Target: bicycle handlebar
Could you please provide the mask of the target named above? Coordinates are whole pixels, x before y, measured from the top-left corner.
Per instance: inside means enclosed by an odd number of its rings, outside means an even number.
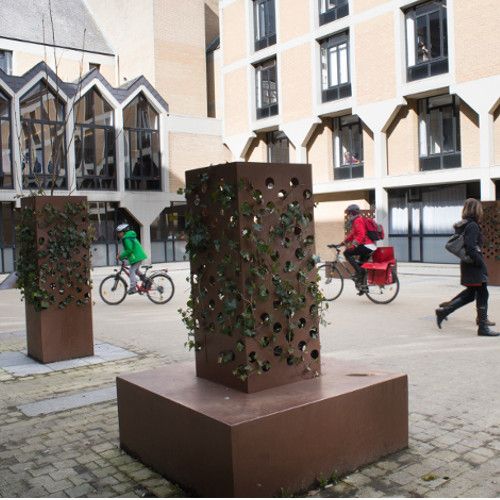
[[[330,248],[336,248],[334,249],[338,250],[344,245],[342,244],[328,244],[327,247]]]

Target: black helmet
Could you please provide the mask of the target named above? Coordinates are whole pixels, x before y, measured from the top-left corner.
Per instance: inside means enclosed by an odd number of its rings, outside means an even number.
[[[359,214],[360,210],[360,209],[359,205],[355,204],[351,204],[346,208],[346,212],[349,213],[355,214]]]

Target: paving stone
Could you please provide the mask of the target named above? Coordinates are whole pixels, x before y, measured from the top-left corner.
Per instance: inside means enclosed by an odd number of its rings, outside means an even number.
[[[62,479],[64,480],[56,481],[51,481],[47,482],[44,486],[46,490],[50,493],[56,493],[66,489],[71,488],[73,487],[72,483],[68,480],[66,479]]]
[[[475,453],[476,452],[468,452],[462,456],[463,459],[473,464],[481,464],[488,460],[488,458],[483,455]]]
[[[88,496],[92,496],[97,491],[92,486],[87,483],[85,483],[69,488],[65,489],[64,492],[67,496],[72,498]]]

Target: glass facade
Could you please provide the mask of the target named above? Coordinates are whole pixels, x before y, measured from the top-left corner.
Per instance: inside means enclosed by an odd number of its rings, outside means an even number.
[[[363,177],[364,172],[363,134],[361,121],[355,114],[333,119],[334,139],[334,179],[339,180],[344,179],[359,178]]]
[[[319,0],[319,24],[322,25],[333,21],[340,18],[347,16],[349,13],[349,7],[348,0]]]
[[[150,229],[151,241],[151,259],[153,263],[183,261],[188,260],[188,256],[186,252],[185,217],[186,205],[173,203],[171,207],[165,208],[152,224]]]
[[[322,101],[325,102],[351,96],[351,89],[349,65],[349,34],[346,32],[332,36],[326,39],[321,42],[321,69],[322,91]]]
[[[146,191],[161,191],[161,169],[159,127],[159,115],[141,92],[123,111],[124,125],[125,151],[125,186],[127,190]]]
[[[62,189],[67,187],[66,159],[65,112],[64,104],[42,79],[29,92],[22,97],[20,103],[21,125],[21,160],[23,188],[35,190],[46,189]]]
[[[256,75],[256,97],[257,119],[273,116],[278,114],[278,92],[276,59],[273,58],[262,63],[255,67]]]
[[[276,43],[276,31],[275,8],[275,4],[274,0],[253,0],[254,12],[255,51],[257,51]]]
[[[0,189],[9,189],[13,188],[12,163],[12,150],[11,123],[10,100],[0,91]]]
[[[6,202],[0,202],[0,274],[13,272],[15,268],[15,235],[16,213],[14,207],[14,203]]]
[[[77,189],[82,190],[116,190],[116,166],[115,143],[114,112],[111,107],[96,89],[92,89],[77,102],[74,108],[75,126],[74,142]]]

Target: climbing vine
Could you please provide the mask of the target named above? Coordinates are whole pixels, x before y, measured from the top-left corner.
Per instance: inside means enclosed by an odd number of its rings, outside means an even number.
[[[198,351],[202,350],[204,335],[223,335],[231,339],[231,348],[220,351],[216,362],[222,365],[233,363],[233,374],[243,380],[253,374],[267,372],[272,368],[271,360],[276,358],[292,366],[303,364],[306,371],[314,370],[314,365],[319,362],[319,349],[308,350],[306,337],[318,343],[318,326],[326,306],[318,286],[316,267],[317,256],[313,255],[314,239],[312,228],[313,216],[303,205],[298,198],[310,200],[312,193],[308,190],[301,190],[298,179],[290,178],[288,189],[278,190],[272,177],[266,180],[263,187],[244,177],[236,181],[210,175],[206,168],[182,192],[186,197],[189,207],[186,218],[187,248],[191,262],[191,294],[186,308],[179,310],[188,332],[187,346]],[[274,201],[268,201],[259,187],[272,192]],[[246,361],[240,362],[239,353],[246,353]]]
[[[25,206],[21,208],[19,223],[16,227],[16,239],[19,249],[17,266],[18,284],[24,299],[38,311],[47,309],[54,305],[61,309],[74,302],[78,305],[90,303],[90,249],[93,239],[93,226],[89,225],[87,219],[87,204],[83,202],[67,202],[62,209],[48,203],[39,208]]]

